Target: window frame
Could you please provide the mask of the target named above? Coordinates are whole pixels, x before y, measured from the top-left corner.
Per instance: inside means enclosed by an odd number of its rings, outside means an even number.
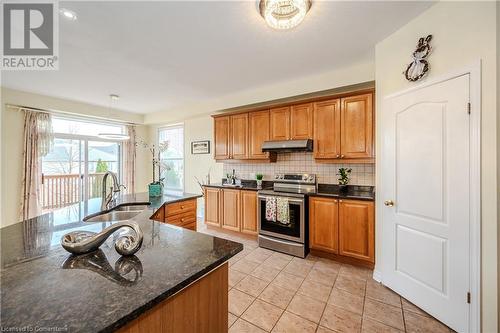
[[[185,138],[185,128],[184,123],[176,123],[174,124],[164,125],[157,128],[156,135],[156,145],[158,146],[160,142],[160,132],[164,130],[175,129],[182,129],[182,158],[175,158],[161,159],[161,161],[167,160],[178,161],[182,161],[182,183],[181,188],[169,188],[167,183],[165,187],[166,191],[170,190],[171,191],[180,191],[185,192],[185,154],[186,148],[185,150],[186,145]]]

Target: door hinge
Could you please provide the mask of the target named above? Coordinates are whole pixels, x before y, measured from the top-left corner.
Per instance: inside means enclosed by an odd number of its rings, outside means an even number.
[[[467,105],[467,110],[468,114],[471,114],[471,105],[470,101]]]
[[[467,303],[470,304],[471,302],[471,293],[469,292],[467,292]]]

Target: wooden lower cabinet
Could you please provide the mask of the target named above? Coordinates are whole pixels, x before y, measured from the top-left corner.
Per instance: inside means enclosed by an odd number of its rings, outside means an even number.
[[[178,226],[195,231],[197,230],[196,226],[197,218],[197,199],[189,199],[187,200],[165,204],[156,211],[151,218],[152,219],[157,221],[174,225]]]
[[[361,263],[366,265],[372,267],[375,261],[374,254],[375,247],[374,246],[375,239],[374,230],[374,202],[370,201],[338,199],[321,197],[310,197],[309,201],[310,249],[333,255],[337,255],[339,259],[345,258],[354,260],[354,263]]]
[[[207,225],[219,227],[226,229],[251,235],[257,235],[257,222],[258,218],[257,195],[257,191],[208,187],[204,187],[205,199],[205,222]]]
[[[221,207],[221,194],[222,190],[217,188],[205,187],[204,190],[204,197],[205,207],[204,212],[205,220],[205,224],[219,227],[221,224],[220,205]]]
[[[120,333],[151,332],[166,333],[189,332],[209,333],[214,332],[228,332],[228,263],[225,263],[193,283],[173,296],[163,301],[117,331]]]
[[[243,190],[240,191],[241,199],[241,232],[256,235],[257,233],[257,191],[249,191]]]
[[[222,221],[221,226],[223,228],[235,231],[240,231],[240,190],[228,189],[222,189]]]
[[[339,254],[367,261],[374,263],[374,202],[353,200],[340,200],[339,205]]]
[[[338,254],[338,200],[333,200],[328,198],[312,197],[310,200],[309,212],[310,216],[309,220],[310,222],[310,248]]]

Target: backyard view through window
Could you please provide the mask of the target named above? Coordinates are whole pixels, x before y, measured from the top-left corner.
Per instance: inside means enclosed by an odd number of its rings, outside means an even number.
[[[114,171],[121,179],[121,146],[119,141],[107,140],[98,137],[98,133],[104,132],[109,133],[123,133],[124,129],[122,125],[99,123],[53,117],[53,128],[55,137],[53,150],[42,158],[42,179],[41,194],[44,210],[49,211],[53,209],[97,197],[101,196],[103,174],[108,171]],[[107,187],[112,186],[108,183]]]
[[[168,149],[161,154],[162,178],[165,178],[164,181],[165,188],[171,190],[183,190],[184,186],[184,132],[183,125],[174,125],[176,126],[171,126],[160,128],[158,134],[158,143],[168,141],[169,145]]]

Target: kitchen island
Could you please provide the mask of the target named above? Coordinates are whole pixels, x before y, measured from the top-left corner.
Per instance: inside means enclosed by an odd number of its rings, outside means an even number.
[[[241,244],[152,220],[151,216],[166,203],[195,199],[198,195],[182,193],[169,194],[151,200],[146,193],[132,195],[125,195],[118,198],[117,205],[128,203],[149,203],[148,208],[131,219],[139,224],[144,234],[144,240],[140,250],[134,256],[122,257],[115,251],[112,236],[97,251],[81,256],[72,256],[60,246],[60,237],[69,231],[84,230],[97,232],[109,226],[111,222],[83,222],[83,217],[100,212],[100,197],[69,206],[41,216],[5,227],[1,229],[1,329],[15,331],[45,330],[74,332],[149,331],[227,331],[227,295],[228,289],[227,260],[243,249]]]

